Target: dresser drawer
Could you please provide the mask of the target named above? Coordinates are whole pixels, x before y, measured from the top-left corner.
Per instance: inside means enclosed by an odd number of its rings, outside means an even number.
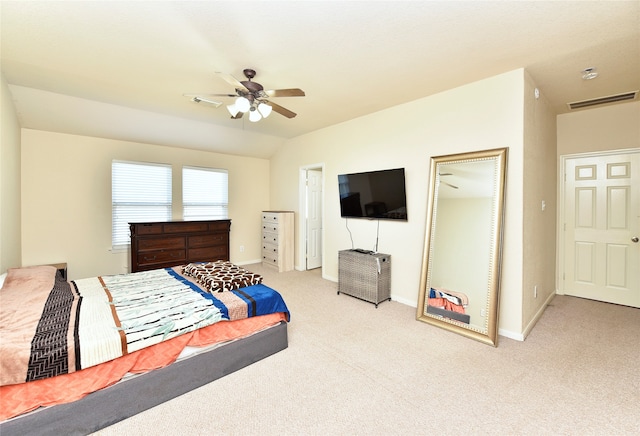
[[[186,248],[185,241],[185,237],[166,237],[164,238],[143,238],[139,239],[138,244],[138,250],[143,251],[165,249],[182,249]]]
[[[279,214],[275,212],[263,212],[262,215],[262,221],[265,222],[273,222],[277,223],[279,218]]]
[[[274,233],[268,233],[264,232],[262,236],[263,240],[263,243],[267,243],[276,244],[278,243],[278,234]]]
[[[210,222],[208,223],[208,227],[209,231],[218,231],[225,232],[228,234],[230,227],[230,222],[228,221],[213,221],[215,222]]]
[[[270,244],[265,243],[264,245],[263,243],[262,251],[263,255],[268,253],[273,257],[277,257],[278,253],[278,245]]]
[[[175,223],[164,223],[164,233],[183,233],[204,232],[208,231],[208,222],[177,222]]]
[[[262,257],[262,261],[265,263],[277,266],[278,265],[278,261],[277,254],[263,250]]]
[[[219,234],[197,236],[188,236],[188,246],[191,250],[193,248],[206,247],[220,245],[226,245],[228,241],[228,234]]]
[[[143,253],[139,253],[137,257],[138,263],[140,265],[148,265],[169,262],[176,262],[173,264],[178,265],[185,262],[186,256],[186,250],[159,250],[157,251],[151,251]]]
[[[162,224],[158,224],[154,223],[155,224],[133,224],[131,227],[132,233],[139,235],[145,235],[162,234],[163,232]]]
[[[226,260],[227,252],[227,246],[219,245],[220,246],[215,246],[199,248],[190,248],[188,251],[188,258],[189,262],[213,261],[218,260]]]
[[[277,223],[267,222],[263,222],[262,227],[263,232],[267,232],[278,233],[278,225]]]

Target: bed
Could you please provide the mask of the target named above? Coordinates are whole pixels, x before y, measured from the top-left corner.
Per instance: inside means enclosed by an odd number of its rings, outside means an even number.
[[[184,265],[136,273],[88,278],[68,282],[51,266],[13,268],[3,275],[0,294],[0,434],[89,434],[205,384],[286,348],[289,311],[280,294],[262,283],[263,278],[226,261]]]

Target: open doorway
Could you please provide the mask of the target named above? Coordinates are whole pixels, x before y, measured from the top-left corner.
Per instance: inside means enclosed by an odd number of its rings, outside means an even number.
[[[323,165],[317,164],[302,167],[300,171],[300,214],[298,240],[299,264],[301,270],[307,270],[321,268],[323,263],[323,187],[324,183],[323,170]]]

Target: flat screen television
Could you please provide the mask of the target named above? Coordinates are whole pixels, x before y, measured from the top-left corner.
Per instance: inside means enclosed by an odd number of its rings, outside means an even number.
[[[338,175],[341,217],[348,218],[383,219],[407,221],[407,210],[404,168],[391,169]]]

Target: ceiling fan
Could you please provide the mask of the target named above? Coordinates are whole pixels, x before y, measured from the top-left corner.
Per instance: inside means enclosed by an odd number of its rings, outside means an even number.
[[[185,94],[183,95],[198,103],[203,102],[211,104],[217,107],[223,104],[217,100],[216,97],[235,97],[234,103],[227,106],[232,118],[238,119],[248,112],[250,121],[259,121],[260,119],[268,117],[272,110],[288,118],[294,118],[297,114],[269,100],[269,98],[278,97],[290,97],[305,96],[304,91],[297,88],[273,90],[265,90],[261,84],[251,81],[257,75],[254,69],[244,69],[243,72],[247,80],[239,81],[236,78],[229,74],[217,72],[217,74],[235,88],[235,94]]]

